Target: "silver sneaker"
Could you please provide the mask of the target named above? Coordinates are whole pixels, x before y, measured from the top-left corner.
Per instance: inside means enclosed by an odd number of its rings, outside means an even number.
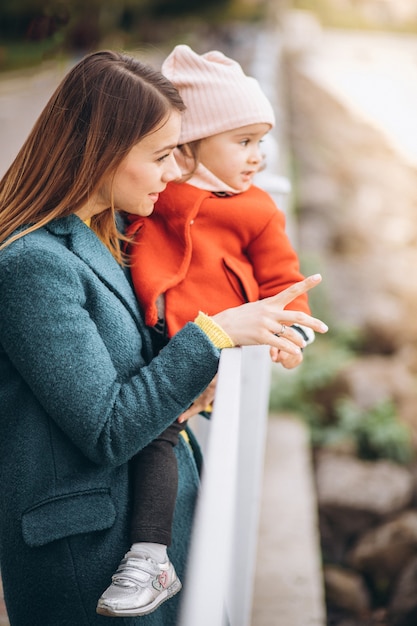
[[[182,586],[173,566],[169,560],[162,564],[154,561],[146,554],[134,552],[128,552],[121,562],[117,571],[112,578],[112,583],[104,592],[98,602],[96,612],[102,615],[117,617],[146,615],[154,611],[162,603],[179,592]]]

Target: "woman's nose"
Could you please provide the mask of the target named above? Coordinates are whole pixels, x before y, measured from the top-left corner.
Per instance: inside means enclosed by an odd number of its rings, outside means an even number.
[[[176,179],[180,178],[182,174],[181,170],[173,154],[171,154],[168,158],[166,162],[167,166],[164,172],[163,177],[164,182],[169,182]]]

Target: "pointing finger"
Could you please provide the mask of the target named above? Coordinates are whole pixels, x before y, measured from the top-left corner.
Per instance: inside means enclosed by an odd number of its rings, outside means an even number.
[[[272,296],[271,300],[277,303],[281,303],[284,307],[294,300],[294,299],[310,290],[321,282],[322,278],[320,274],[314,274],[299,282],[292,285],[275,296]]]

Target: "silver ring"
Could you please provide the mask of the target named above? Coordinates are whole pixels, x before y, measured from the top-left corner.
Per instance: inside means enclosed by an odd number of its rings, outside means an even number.
[[[281,329],[279,333],[275,333],[275,336],[280,337],[284,334],[286,330],[286,326],[283,324],[281,324]]]

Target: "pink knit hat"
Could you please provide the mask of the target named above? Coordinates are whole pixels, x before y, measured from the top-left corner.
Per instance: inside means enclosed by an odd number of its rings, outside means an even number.
[[[185,143],[251,124],[264,123],[274,126],[275,120],[272,107],[256,80],[245,75],[240,65],[219,51],[211,51],[199,56],[187,45],[177,45],[162,64],[162,72],[177,88],[187,108],[182,115],[182,127],[179,144]]]

